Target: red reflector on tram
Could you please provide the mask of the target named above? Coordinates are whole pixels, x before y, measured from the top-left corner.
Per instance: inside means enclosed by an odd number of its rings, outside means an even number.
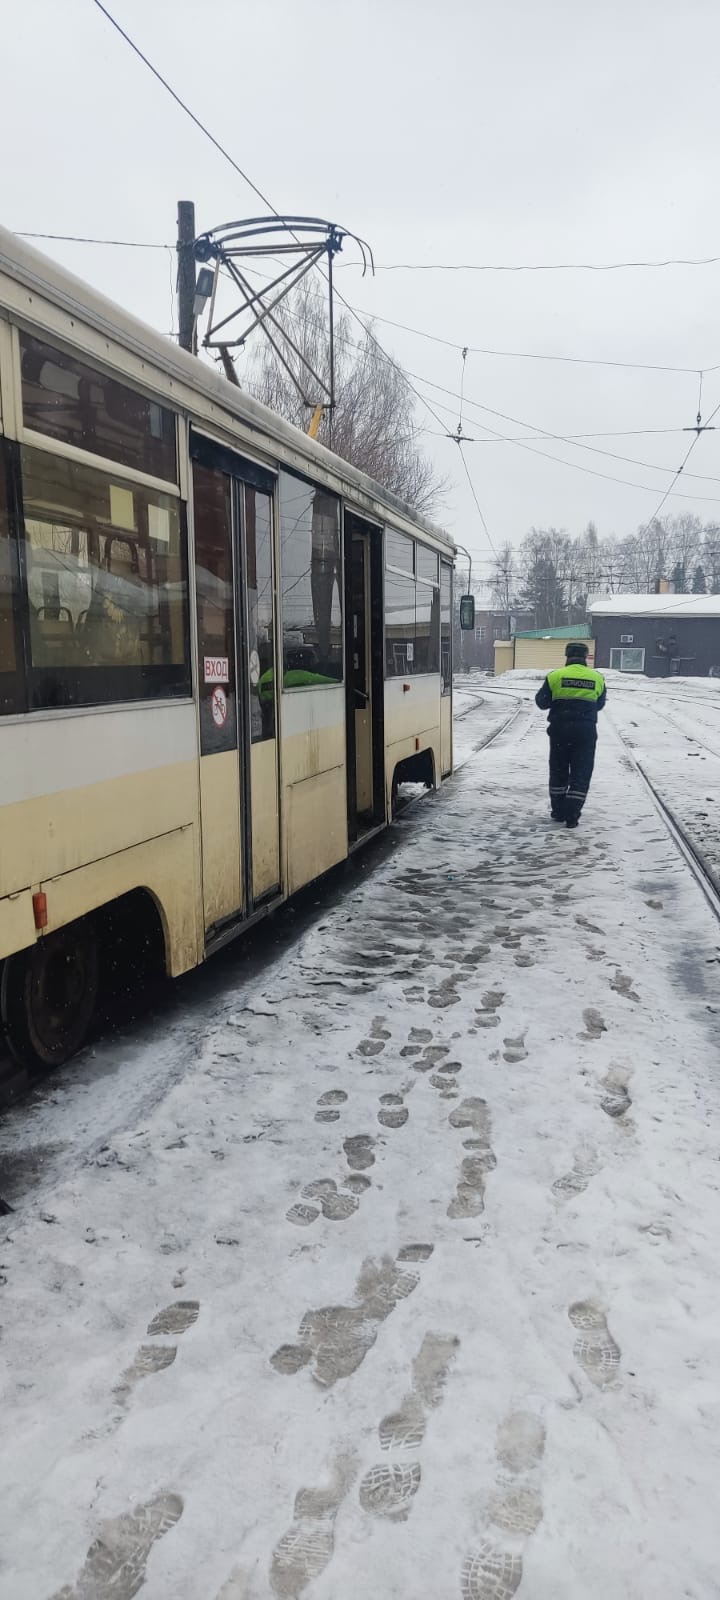
[[[47,899],[45,892],[40,891],[32,895],[32,900],[35,929],[40,930],[45,928],[48,922]]]

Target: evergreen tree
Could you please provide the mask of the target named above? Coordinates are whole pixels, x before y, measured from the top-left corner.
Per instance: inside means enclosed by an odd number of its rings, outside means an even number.
[[[706,578],[704,570],[701,565],[697,565],[693,574],[692,587],[692,593],[697,594],[707,594],[707,589]]]

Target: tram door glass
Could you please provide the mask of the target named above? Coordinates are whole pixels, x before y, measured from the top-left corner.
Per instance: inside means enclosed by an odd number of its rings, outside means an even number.
[[[275,591],[273,557],[273,505],[270,474],[262,473],[266,486],[244,480],[245,463],[231,452],[197,436],[192,443],[198,637],[197,673],[200,711],[202,841],[205,924],[211,935],[239,916],[247,916],[279,883],[279,833],[275,659]]]
[[[383,668],[382,645],[382,532],[353,513],[345,511],[345,580],[348,815],[349,836],[352,841],[383,818]]]
[[[21,658],[17,634],[19,620],[16,545],[11,539],[8,505],[8,490],[3,438],[0,436],[0,715],[25,710],[20,680]]]
[[[271,495],[247,484],[243,488],[244,510],[245,580],[247,605],[246,634],[252,850],[252,898],[255,903],[279,884],[279,867],[277,737],[275,658],[273,542],[273,504]]]

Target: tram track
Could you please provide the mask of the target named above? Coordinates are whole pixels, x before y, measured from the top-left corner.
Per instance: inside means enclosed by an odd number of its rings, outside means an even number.
[[[636,755],[630,742],[613,721],[612,727],[634,771],[649,792],[654,805],[677,849],[692,873],[708,904],[716,917],[720,922],[720,879],[705,854],[694,841],[686,828],[664,798],[642,763]]]
[[[519,716],[524,707],[525,703],[522,699],[518,699],[518,703],[500,725],[494,729],[469,750],[459,762],[455,763],[453,769],[454,773],[461,771],[468,762],[481,752],[497,741],[514,723]]]
[[[661,724],[677,733],[688,743],[694,744],[700,750],[716,759],[720,760],[720,748],[707,740],[708,731],[714,732],[717,730],[708,730],[708,726],[694,714],[695,720],[687,727],[665,704],[658,705],[649,697],[638,702],[638,706],[644,712],[656,717]],[[674,701],[673,704],[689,704],[689,701]]]

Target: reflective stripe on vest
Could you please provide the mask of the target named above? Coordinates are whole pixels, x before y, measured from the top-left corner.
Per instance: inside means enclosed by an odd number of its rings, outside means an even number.
[[[605,685],[602,674],[595,669],[579,663],[569,662],[564,667],[554,669],[546,675],[551,691],[553,701],[560,700],[573,699],[595,703],[602,695]]]

